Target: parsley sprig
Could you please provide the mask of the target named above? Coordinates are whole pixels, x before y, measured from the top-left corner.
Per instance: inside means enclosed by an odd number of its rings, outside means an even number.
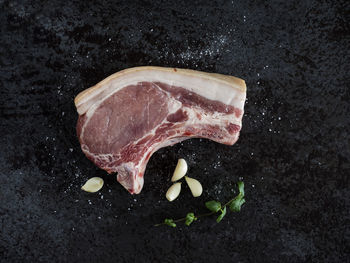
[[[188,226],[199,218],[213,215],[219,213],[218,218],[217,216],[216,222],[219,223],[223,219],[227,212],[227,205],[232,212],[239,212],[242,206],[245,202],[244,195],[245,195],[244,190],[244,184],[241,180],[236,184],[238,185],[239,193],[238,195],[227,202],[223,205],[218,201],[212,200],[205,203],[206,208],[212,212],[201,214],[197,216],[192,212],[188,213],[186,217],[175,220],[170,218],[165,219],[163,223],[156,224],[155,226],[166,225],[172,227],[176,227],[176,223],[184,221],[187,226]]]

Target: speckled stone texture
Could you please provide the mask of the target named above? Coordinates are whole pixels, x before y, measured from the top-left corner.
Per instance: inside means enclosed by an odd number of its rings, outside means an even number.
[[[349,1],[137,1],[0,1],[0,262],[345,262],[349,262],[350,216],[349,188],[350,156],[349,33]],[[240,140],[232,147],[205,140],[194,139],[160,150],[152,156],[146,171],[144,188],[140,195],[131,195],[111,176],[95,167],[81,152],[75,130],[77,116],[73,100],[78,93],[120,69],[141,65],[173,66],[234,75],[246,80],[248,87],[246,109]],[[219,225],[213,217],[198,220],[190,228],[180,224],[175,228],[152,226],[167,217],[182,217],[188,212],[205,213],[204,202],[214,198],[224,202],[237,193],[235,184],[241,178],[246,184],[246,203],[240,213],[229,213]],[[200,180],[205,188],[201,198],[192,198],[188,187],[184,183],[181,196],[171,204],[165,198],[165,193],[170,184],[170,177],[179,157],[188,159],[189,175]],[[105,178],[105,185],[100,193],[90,194],[80,190],[81,185],[93,175]]]

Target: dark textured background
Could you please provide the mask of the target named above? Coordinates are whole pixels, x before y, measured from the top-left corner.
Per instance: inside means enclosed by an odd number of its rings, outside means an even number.
[[[329,262],[349,262],[350,216],[349,163],[350,149],[349,42],[349,1],[215,1],[159,1],[119,1],[114,3],[102,1],[0,1],[0,262]],[[241,136],[237,144],[231,147],[204,140],[195,139],[158,151],[151,159],[146,171],[144,188],[140,195],[131,196],[112,176],[96,168],[82,153],[75,133],[76,113],[73,100],[77,93],[119,70],[140,65],[173,66],[234,75],[245,79],[248,87],[246,109]],[[214,218],[206,218],[196,222],[189,228],[183,225],[173,228],[151,226],[167,217],[181,217],[190,211],[204,212],[204,201],[214,198],[224,201],[236,194],[235,184],[241,178],[246,184],[246,203],[240,213],[229,213],[219,225]],[[181,156],[189,162],[189,174],[202,182],[205,190],[201,198],[193,199],[185,183],[180,199],[170,204],[164,197],[174,166]],[[102,176],[106,184],[100,193],[90,195],[80,190],[81,185],[91,176]]]

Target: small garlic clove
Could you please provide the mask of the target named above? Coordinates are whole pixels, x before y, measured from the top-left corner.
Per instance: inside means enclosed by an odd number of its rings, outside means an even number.
[[[172,201],[176,199],[179,195],[181,190],[181,182],[176,182],[178,183],[174,183],[168,190],[166,194],[166,199],[167,197],[168,201]]]
[[[99,177],[91,177],[81,188],[81,189],[87,192],[93,193],[99,191],[102,187],[104,183],[103,179]]]
[[[174,182],[182,178],[186,174],[188,169],[187,162],[183,159],[179,159],[176,167],[172,177],[171,180],[173,182]]]
[[[195,197],[199,197],[202,193],[203,189],[202,186],[198,180],[185,176],[185,179],[190,189],[193,196]]]

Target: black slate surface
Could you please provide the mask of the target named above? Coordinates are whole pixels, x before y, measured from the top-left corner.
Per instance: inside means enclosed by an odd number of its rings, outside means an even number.
[[[349,162],[350,150],[349,119],[349,42],[349,1],[145,1],[0,1],[0,262],[349,262],[350,215]],[[156,65],[189,68],[238,76],[246,80],[248,89],[245,115],[240,140],[231,147],[204,140],[194,139],[175,146],[159,150],[151,159],[146,171],[144,188],[140,195],[131,196],[113,177],[98,169],[81,152],[75,131],[77,114],[72,100],[79,92],[121,69],[141,65]],[[183,225],[173,228],[152,226],[167,217],[182,217],[188,212],[205,212],[204,202],[214,198],[224,201],[236,194],[235,184],[241,178],[246,184],[246,203],[240,213],[229,213],[219,225],[214,218],[205,218],[196,222],[189,228]],[[181,156],[189,162],[189,174],[202,182],[205,190],[201,198],[193,199],[185,183],[179,199],[171,204],[164,198],[174,166]],[[100,193],[90,195],[80,190],[81,185],[91,176],[102,176],[106,184]]]

